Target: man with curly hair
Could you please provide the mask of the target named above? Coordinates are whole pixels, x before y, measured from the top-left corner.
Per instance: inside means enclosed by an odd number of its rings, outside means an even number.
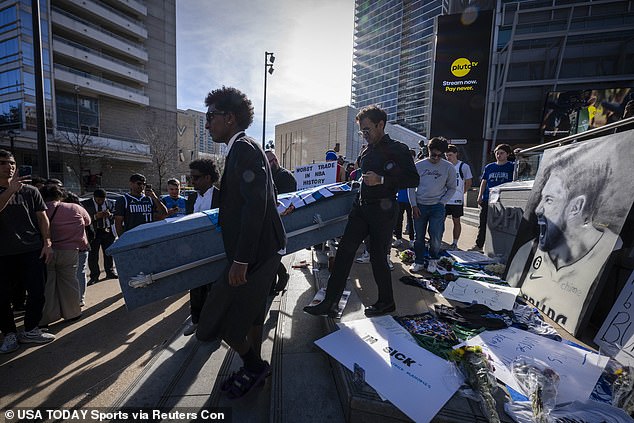
[[[247,96],[235,88],[223,87],[209,93],[204,101],[208,108],[206,127],[215,142],[227,144],[228,153],[221,181],[219,211],[219,220],[228,264],[221,277],[211,286],[201,314],[197,331],[197,338],[204,341],[222,339],[241,356],[244,365],[221,385],[221,390],[230,398],[241,398],[255,387],[262,385],[271,372],[270,365],[260,357],[267,296],[286,245],[286,234],[276,208],[274,185],[268,160],[259,143],[244,132],[253,121],[253,106]]]

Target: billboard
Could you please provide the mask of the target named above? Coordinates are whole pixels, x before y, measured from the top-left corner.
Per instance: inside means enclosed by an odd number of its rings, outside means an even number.
[[[631,88],[611,88],[609,89],[592,89],[555,92],[549,92],[546,99],[541,126],[541,134],[545,142],[561,138],[612,123],[622,119],[626,103],[634,98],[634,93]]]
[[[485,115],[486,97],[490,58],[490,50],[493,12],[489,10],[450,15],[438,16],[437,27],[430,130],[430,137],[443,136],[449,139],[467,140],[470,144],[482,140]]]

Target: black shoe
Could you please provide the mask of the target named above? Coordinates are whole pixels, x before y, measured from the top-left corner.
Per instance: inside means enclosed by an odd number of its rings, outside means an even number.
[[[285,274],[279,277],[274,289],[276,295],[284,291],[285,291],[287,285],[290,278],[290,274],[286,273]]]
[[[99,282],[99,281],[100,280],[91,278],[88,282],[87,285],[88,286],[94,285],[95,284]]]
[[[309,314],[316,316],[320,316],[334,318],[339,318],[338,315],[337,304],[328,302],[325,300],[320,303],[316,305],[312,306],[304,306],[303,311]]]
[[[106,279],[117,279],[119,278],[117,274],[113,272],[111,273],[107,273],[106,275]]]
[[[388,303],[383,303],[377,302],[377,303],[366,308],[365,309],[365,316],[370,317],[379,316],[387,314],[396,310],[395,304],[394,302]]]

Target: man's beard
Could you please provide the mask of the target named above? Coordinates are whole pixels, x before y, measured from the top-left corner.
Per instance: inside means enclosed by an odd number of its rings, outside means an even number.
[[[538,218],[539,232],[539,249],[545,252],[548,252],[562,243],[565,243],[565,237],[564,232],[566,228],[566,221],[562,222],[561,228],[553,222],[546,219],[543,216]]]

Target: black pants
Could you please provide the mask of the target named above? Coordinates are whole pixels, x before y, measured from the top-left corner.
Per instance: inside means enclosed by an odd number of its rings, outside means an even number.
[[[479,223],[478,232],[476,240],[476,245],[481,248],[484,246],[486,235],[486,230],[488,211],[488,202],[482,202],[481,207],[479,218]]]
[[[198,324],[201,312],[211,284],[207,284],[190,290],[190,305],[191,319],[193,324]]]
[[[325,299],[330,302],[338,302],[344,290],[355,256],[357,249],[366,236],[370,237],[369,253],[374,278],[378,288],[378,302],[389,303],[393,301],[393,297],[391,273],[386,258],[389,251],[389,243],[397,215],[398,207],[396,200],[384,199],[377,203],[360,205],[356,201],[349,215],[347,224],[336,254],[332,272],[329,279]]]
[[[395,226],[394,227],[394,235],[397,239],[401,239],[403,236],[403,229],[404,213],[407,217],[407,229],[410,239],[414,239],[414,229],[412,212],[412,208],[410,204],[402,202],[398,202],[399,209]]]
[[[100,248],[103,252],[104,258],[104,268],[107,274],[113,273],[113,261],[112,257],[106,254],[106,249],[111,246],[115,239],[114,235],[111,231],[107,231],[103,229],[96,229],[95,238],[90,243],[91,250],[89,251],[88,260],[88,265],[90,272],[90,280],[98,280],[100,275],[99,256]]]
[[[5,334],[17,331],[11,307],[11,289],[14,281],[20,281],[26,289],[27,293],[24,322],[24,329],[28,331],[37,327],[41,319],[45,299],[44,294],[44,289],[46,278],[46,266],[40,256],[41,250],[8,256],[0,256],[0,267],[4,273],[0,283],[0,331]]]

